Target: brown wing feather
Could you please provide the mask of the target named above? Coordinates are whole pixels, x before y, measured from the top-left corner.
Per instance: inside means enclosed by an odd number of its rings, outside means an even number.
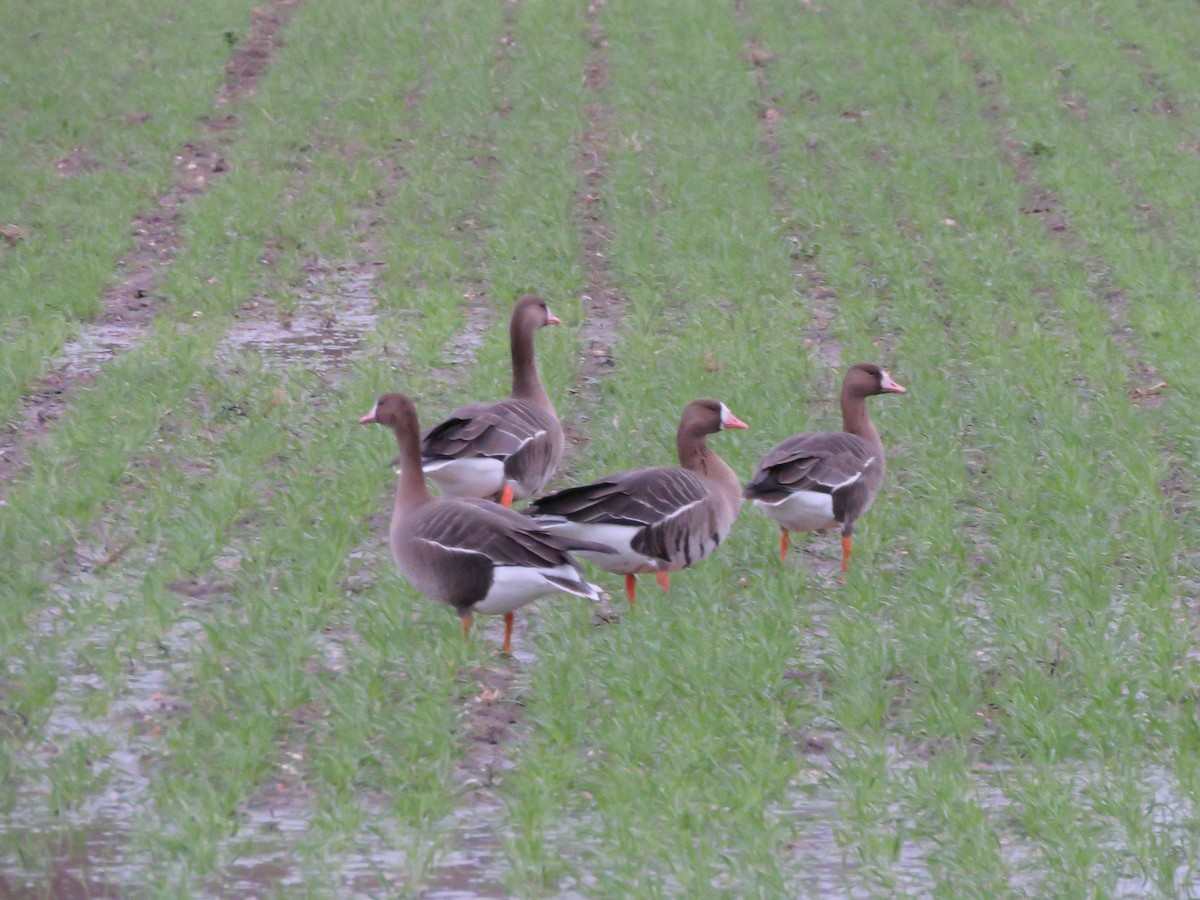
[[[578,523],[620,525],[640,528],[630,543],[637,553],[673,564],[687,566],[708,556],[720,543],[729,528],[722,504],[710,482],[689,470],[675,467],[658,467],[618,473],[588,484],[563,490],[534,502],[526,511],[531,514],[560,516]]]
[[[486,596],[493,583],[495,569],[504,565],[546,569],[568,564],[575,572],[580,582],[584,581],[582,567],[569,553],[575,549],[603,553],[612,552],[606,546],[547,533],[525,516],[487,501],[470,498],[438,500],[414,524],[411,531],[414,560],[406,575],[426,593],[465,612]],[[551,580],[571,588],[567,581],[551,575]],[[437,572],[436,578],[423,577],[426,572]]]
[[[764,457],[743,493],[744,498],[775,501],[797,491],[812,491],[833,494],[839,486],[864,473],[874,454],[865,441],[853,434],[837,432],[821,432],[797,435],[784,441]]]
[[[525,401],[509,399],[501,402],[473,404],[454,411],[447,419],[429,429],[422,438],[421,451],[425,461],[464,458],[479,456],[500,459],[506,459],[522,450],[529,442],[553,431],[558,426],[553,416],[536,406]]]
[[[423,518],[414,533],[417,538],[433,542],[454,550],[475,552],[486,556],[493,565],[535,567],[569,565],[579,568],[569,551],[579,549],[606,553],[609,548],[597,544],[548,533],[523,514],[484,500],[463,498],[440,500],[429,515]]]
[[[535,501],[525,511],[532,515],[556,515],[578,523],[642,526],[655,524],[687,505],[703,499],[709,495],[709,487],[703,478],[687,470],[673,467],[657,467],[627,471],[607,476],[591,483],[562,490]]]
[[[633,549],[644,555],[687,567],[711,554],[721,543],[730,523],[722,521],[722,504],[716,496],[710,494],[679,513],[646,527],[630,541]]]

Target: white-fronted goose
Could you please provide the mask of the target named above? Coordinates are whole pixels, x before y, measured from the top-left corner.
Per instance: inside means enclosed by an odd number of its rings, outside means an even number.
[[[534,332],[547,325],[561,323],[541,297],[528,295],[518,298],[510,318],[510,339],[512,362],[512,397],[500,402],[470,404],[454,411],[443,421],[427,430],[421,442],[421,459],[424,472],[446,496],[498,499],[503,506],[510,506],[513,500],[531,496],[542,488],[558,467],[563,451],[563,433],[554,408],[540,380],[534,356]]]
[[[584,579],[581,567],[568,551],[578,548],[602,553],[605,547],[547,533],[528,517],[484,499],[473,498],[434,498],[429,491],[420,467],[419,425],[415,406],[406,395],[395,393],[380,397],[371,412],[359,419],[362,424],[378,423],[394,429],[400,452],[400,471],[395,494],[390,533],[391,550],[399,570],[419,591],[452,607],[462,619],[464,638],[468,637],[474,613],[505,616],[505,635],[501,652],[510,653],[514,611],[543,595],[560,592],[598,600],[598,590]]]
[[[707,446],[706,436],[726,428],[748,428],[722,403],[708,398],[691,402],[684,410],[677,433],[677,451],[681,467],[656,467],[624,471],[538,499],[525,510],[549,531],[611,547],[612,553],[600,554],[580,550],[579,555],[607,571],[624,575],[629,602],[635,602],[636,573],[655,571],[662,588],[669,588],[669,573],[691,566],[709,556],[727,536],[741,507],[740,486],[736,473]]]
[[[842,526],[842,572],[847,571],[855,523],[870,507],[882,483],[885,470],[885,449],[869,414],[865,398],[884,393],[906,393],[906,389],[894,382],[888,373],[875,364],[857,364],[848,370],[840,393],[844,432],[803,433],[786,439],[763,458],[742,496],[753,501],[781,527],[780,559],[786,559],[790,531],[822,531]]]

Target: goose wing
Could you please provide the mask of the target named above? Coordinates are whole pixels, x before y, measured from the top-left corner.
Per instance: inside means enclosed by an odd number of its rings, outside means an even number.
[[[863,440],[855,435],[842,432],[821,432],[796,435],[781,443],[764,457],[743,493],[746,499],[773,501],[784,499],[789,494],[804,491],[832,494],[856,484],[875,460],[875,455]]]
[[[551,415],[531,403],[512,399],[493,403],[477,403],[457,409],[447,418],[424,433],[421,446],[422,457],[426,462],[481,457],[505,460],[519,453],[530,444],[552,431],[556,424]]]
[[[710,552],[722,539],[724,530],[719,520],[720,504],[710,484],[702,477],[686,469],[671,467],[658,467],[617,473],[588,484],[566,489],[535,501],[527,510],[530,515],[559,517],[585,525],[623,526],[637,529],[629,544],[633,550],[645,556],[673,563],[681,561],[688,565]]]

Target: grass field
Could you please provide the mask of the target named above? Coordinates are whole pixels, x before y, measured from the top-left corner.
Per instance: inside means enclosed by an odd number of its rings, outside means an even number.
[[[520,0],[88,2],[70,17],[38,4],[6,4],[0,17],[0,405],[0,894],[7,896],[1200,896],[1200,505],[1200,297],[1200,23],[1194,3],[739,0],[727,3]],[[386,389],[412,393],[427,424],[467,399],[499,398],[508,387],[507,309],[525,291],[542,293],[566,325],[538,334],[540,367],[572,440],[557,486],[620,468],[670,462],[679,410],[698,395],[719,397],[751,428],[710,442],[745,477],[765,450],[795,431],[838,427],[835,393],[845,364],[879,361],[910,391],[871,406],[890,455],[886,488],[860,528],[850,577],[836,582],[837,539],[823,536],[779,564],[774,526],[749,507],[717,555],[626,609],[618,577],[595,573],[612,602],[544,599],[522,615],[513,659],[496,656],[498,622],[463,644],[454,615],[417,595],[394,571],[386,545],[393,445],[356,421]],[[156,252],[138,228],[165,208]],[[120,294],[137,268],[139,306]],[[199,180],[189,159],[221,159]]]

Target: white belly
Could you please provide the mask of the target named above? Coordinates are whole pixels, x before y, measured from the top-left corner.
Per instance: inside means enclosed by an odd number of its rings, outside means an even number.
[[[598,523],[594,524],[576,523],[556,516],[541,516],[535,518],[539,525],[549,532],[609,546],[615,552],[607,554],[584,551],[571,551],[575,555],[606,571],[616,574],[626,574],[658,570],[661,562],[632,550],[631,543],[640,527]]]
[[[830,494],[812,491],[797,491],[781,501],[774,503],[759,500],[753,501],[765,514],[789,531],[821,531],[838,525],[833,513],[833,499]]]
[[[498,493],[505,487],[504,464],[499,460],[481,457],[461,459],[432,461],[423,465],[423,472],[439,489],[444,496],[488,498]]]
[[[547,580],[542,573],[549,574],[571,582],[578,582],[579,576],[572,566],[562,565],[552,568],[538,569],[522,566],[499,566],[494,569],[492,586],[485,597],[472,608],[472,613],[488,615],[499,615],[520,609],[537,598],[553,593],[568,593],[563,587]],[[584,595],[584,584],[580,583],[580,595]]]

